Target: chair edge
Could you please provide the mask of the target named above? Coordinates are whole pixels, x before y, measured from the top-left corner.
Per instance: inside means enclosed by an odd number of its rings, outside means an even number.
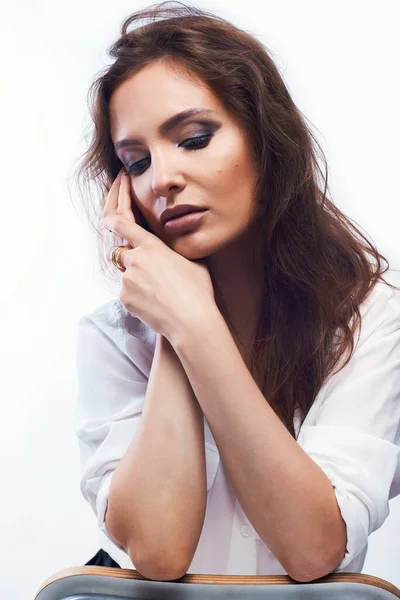
[[[372,575],[360,573],[332,573],[311,582],[298,582],[287,575],[227,575],[205,574],[186,574],[173,582],[196,584],[237,585],[304,585],[310,583],[321,583],[336,582],[359,583],[371,585],[381,588],[400,598],[400,589],[393,584],[381,578]],[[121,578],[137,580],[152,581],[141,575],[137,570],[131,569],[116,569],[111,567],[95,566],[80,566],[78,567],[71,567],[57,572],[44,581],[36,593],[35,598],[49,585],[63,578],[84,575],[86,576],[91,575],[95,576]]]

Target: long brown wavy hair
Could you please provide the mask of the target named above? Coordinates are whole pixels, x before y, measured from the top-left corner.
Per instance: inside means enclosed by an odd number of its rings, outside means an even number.
[[[200,78],[218,97],[247,134],[249,147],[259,171],[253,200],[260,213],[255,226],[261,243],[257,250],[264,266],[263,282],[264,296],[252,349],[251,372],[264,396],[291,434],[296,437],[293,420],[295,409],[299,411],[302,423],[323,383],[341,361],[342,369],[353,355],[355,334],[361,324],[360,307],[378,280],[386,282],[381,275],[389,269],[388,262],[354,224],[328,198],[328,169],[323,151],[291,97],[269,51],[253,36],[210,12],[179,2],[162,2],[132,14],[123,21],[119,37],[107,51],[115,61],[99,73],[89,88],[88,101],[93,128],[89,145],[77,172],[78,189],[93,182],[97,188],[93,219],[84,193],[82,197],[86,213],[97,235],[100,262],[105,275],[109,269],[113,280],[121,274],[104,259],[107,248],[116,241],[107,238],[103,226],[99,227],[107,194],[122,165],[115,152],[110,133],[109,103],[112,93],[119,85],[153,61],[163,59]],[[215,300],[221,307],[222,299],[215,284]],[[325,176],[318,163],[318,154],[323,158]],[[140,20],[148,20],[139,27]]]

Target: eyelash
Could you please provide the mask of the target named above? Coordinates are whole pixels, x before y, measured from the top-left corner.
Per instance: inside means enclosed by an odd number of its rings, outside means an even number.
[[[197,145],[193,147],[187,146],[186,145],[186,149],[192,151],[201,149],[207,146],[213,134],[204,134],[206,135],[197,136],[186,139],[180,144],[182,145],[187,142],[195,140],[197,141],[200,140],[203,142],[205,141],[207,143],[201,143],[201,145]],[[136,176],[141,174],[145,171],[137,171],[137,165],[140,165],[144,161],[149,159],[145,158],[138,161],[127,166],[128,174]],[[136,169],[134,168],[136,165]]]

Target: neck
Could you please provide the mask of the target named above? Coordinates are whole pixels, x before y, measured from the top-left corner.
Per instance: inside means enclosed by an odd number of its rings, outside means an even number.
[[[218,307],[226,321],[239,348],[246,354],[250,351],[252,339],[257,325],[262,298],[262,280],[263,272],[255,257],[254,247],[249,247],[249,238],[239,240],[206,259],[210,274],[216,287],[216,300]]]

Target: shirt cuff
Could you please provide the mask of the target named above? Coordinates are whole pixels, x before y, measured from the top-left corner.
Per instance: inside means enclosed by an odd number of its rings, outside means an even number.
[[[389,513],[389,498],[390,488],[400,461],[400,449],[395,444],[348,427],[334,426],[306,426],[301,428],[297,441],[303,449],[318,465],[322,469],[333,485],[338,505],[347,530],[347,540],[345,556],[334,572],[340,571],[368,548],[368,536],[382,525]]]
[[[103,532],[110,541],[121,550],[126,553],[126,551],[124,547],[120,545],[117,541],[113,539],[106,528],[105,517],[107,507],[112,476],[115,471],[108,471],[103,477],[99,489],[96,500],[97,524],[100,531]]]

